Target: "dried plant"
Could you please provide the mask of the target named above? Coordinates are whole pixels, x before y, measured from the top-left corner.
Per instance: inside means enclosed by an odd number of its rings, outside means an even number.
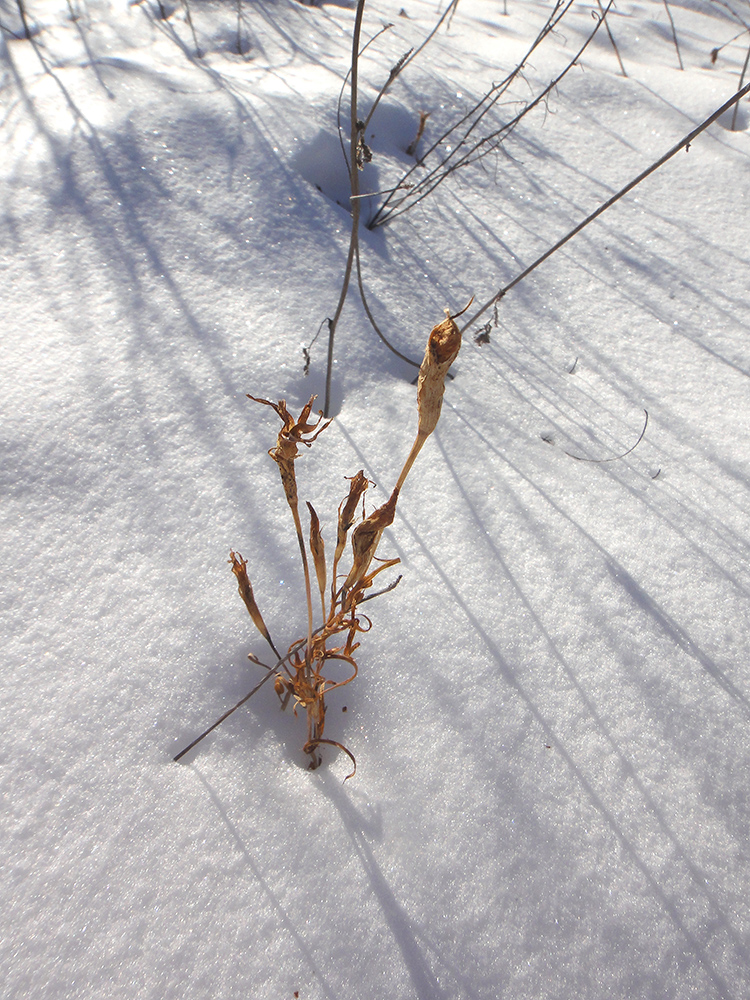
[[[447,374],[460,349],[461,335],[454,318],[446,308],[446,318],[431,330],[418,378],[418,426],[415,440],[388,501],[365,516],[365,494],[371,484],[362,469],[349,479],[349,490],[338,509],[336,539],[331,565],[329,590],[324,542],[317,513],[309,501],[310,529],[307,543],[302,532],[295,465],[301,444],[309,448],[332,421],[323,422],[322,411],[314,422],[310,420],[315,397],[311,397],[296,420],[283,400],[277,403],[251,396],[247,398],[272,408],[283,422],[275,446],[268,453],[278,466],[285,496],[291,511],[303,565],[307,608],[307,636],[294,641],[283,656],[278,652],[256,602],[243,557],[238,553],[230,552],[230,565],[237,579],[239,592],[254,624],[277,658],[273,665],[264,664],[251,654],[250,658],[268,671],[261,684],[273,677],[275,690],[284,710],[291,700],[295,716],[303,709],[307,720],[307,736],[302,750],[310,757],[309,768],[316,769],[321,763],[320,746],[333,745],[349,756],[354,766],[349,779],[356,771],[356,760],[351,751],[340,742],[324,737],[327,693],[350,683],[359,673],[355,655],[360,645],[359,636],[372,628],[371,619],[361,611],[361,604],[395,588],[401,577],[380,591],[370,591],[378,575],[398,563],[400,559],[378,559],[377,552],[384,530],[392,524],[401,489],[423,445],[438,424]],[[174,758],[178,760],[257,691],[260,684]],[[321,620],[316,627],[309,561],[312,561],[319,593]],[[342,680],[332,680],[329,667],[333,663],[345,663],[350,674]],[[351,531],[351,554],[346,572],[340,567]],[[354,526],[361,509],[361,520]]]

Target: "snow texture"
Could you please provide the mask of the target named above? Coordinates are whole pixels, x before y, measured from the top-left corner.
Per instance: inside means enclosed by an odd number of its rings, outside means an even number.
[[[744,999],[750,992],[750,629],[750,297],[748,101],[710,128],[504,297],[482,346],[467,329],[438,429],[417,460],[379,554],[402,558],[400,587],[372,603],[356,681],[330,696],[326,733],[357,755],[357,777],[342,784],[350,761],[328,746],[322,769],[306,770],[303,720],[282,712],[270,684],[178,765],[171,757],[258,682],[264,645],[241,604],[227,560],[230,547],[242,552],[270,632],[285,647],[307,628],[299,553],[273,461],[277,419],[245,393],[301,404],[325,386],[326,324],[337,303],[349,242],[348,179],[335,117],[350,62],[354,6],[276,1],[203,3],[28,0],[28,40],[15,1],[0,2],[0,213],[2,625],[2,998],[178,1000],[408,998],[424,1000]],[[683,71],[662,1],[620,0],[609,18],[627,78],[603,28],[559,85],[490,156],[458,172],[390,226],[360,230],[364,282],[377,323],[399,352],[420,360],[430,327],[474,296],[482,303],[737,91],[749,40],[750,6],[670,0]],[[553,8],[538,0],[464,0],[386,93],[367,131],[374,159],[362,176],[363,192],[386,191],[415,160],[407,154],[422,111],[430,113],[418,155],[521,59]],[[301,497],[315,502],[329,548],[346,479],[362,468],[375,483],[371,506],[387,498],[416,431],[414,372],[374,335],[353,284],[334,343],[333,424],[298,463]],[[372,0],[364,10],[363,43],[391,22],[360,58],[360,107],[366,112],[399,56],[425,39],[444,10],[431,0]],[[575,3],[488,119],[496,128],[559,74],[593,27],[597,4]],[[323,323],[306,378],[302,353]],[[341,115],[347,146],[349,90],[344,87]],[[365,224],[385,196],[363,200]]]

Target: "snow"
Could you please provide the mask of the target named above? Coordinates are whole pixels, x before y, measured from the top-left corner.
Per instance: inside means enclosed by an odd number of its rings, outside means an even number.
[[[41,998],[466,998],[738,998],[750,989],[749,753],[750,468],[747,101],[732,132],[726,115],[507,294],[484,346],[467,330],[438,429],[418,457],[379,555],[401,557],[401,585],[368,606],[374,624],[359,650],[359,677],[330,696],[325,734],[352,749],[359,769],[329,746],[320,770],[306,770],[304,720],[281,712],[270,684],[178,764],[172,756],[255,685],[265,647],[242,606],[227,560],[230,547],[244,554],[258,602],[277,644],[287,645],[306,631],[303,583],[293,524],[271,459],[278,420],[245,393],[300,405],[325,388],[326,327],[312,347],[309,375],[301,352],[336,306],[349,244],[348,184],[336,131],[336,104],[349,67],[354,8],[270,0],[242,4],[239,53],[236,3],[189,2],[200,56],[182,5],[95,0],[33,0],[26,9],[35,34],[25,40],[16,3],[0,2],[0,247],[3,657],[2,996]],[[491,156],[455,175],[391,226],[360,232],[365,290],[378,323],[397,349],[418,360],[441,311],[486,299],[737,91],[747,48],[747,3],[670,2],[685,70],[680,72],[664,3],[620,0],[610,18],[627,79],[603,30],[556,89]],[[517,64],[553,8],[538,0],[464,0],[389,90],[370,126],[363,190],[386,190],[404,170],[421,111],[430,111],[422,149]],[[346,479],[362,467],[374,483],[368,510],[388,497],[416,431],[414,371],[385,348],[370,327],[353,284],[336,337],[332,425],[297,463],[301,497],[314,502],[330,549]],[[429,0],[383,0],[365,8],[363,42],[392,22],[360,59],[360,103],[367,110],[397,59],[425,38],[444,9]],[[576,3],[491,119],[499,123],[558,74],[593,27],[592,4]]]

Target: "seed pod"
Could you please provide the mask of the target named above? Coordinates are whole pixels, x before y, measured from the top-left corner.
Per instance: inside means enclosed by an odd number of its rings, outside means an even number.
[[[418,433],[426,437],[434,431],[440,416],[447,372],[459,352],[461,345],[461,332],[446,308],[446,319],[432,329],[430,334],[418,379],[418,392],[417,397],[419,416]]]
[[[396,488],[387,502],[371,514],[357,526],[352,535],[352,543],[353,561],[351,569],[344,584],[344,591],[350,591],[363,581],[376,552],[383,530],[393,522],[399,493]]]
[[[314,564],[323,606],[323,613],[325,618],[325,607],[324,603],[326,580],[326,571],[324,543],[320,529],[319,518],[311,503],[307,500],[307,506],[310,513],[310,531],[309,542]]]
[[[256,627],[272,648],[278,659],[282,659],[273,643],[260,611],[255,600],[252,587],[246,572],[246,562],[240,554],[230,550],[230,562],[238,583],[238,591]]]
[[[399,476],[395,490],[400,490],[416,458],[429,435],[434,431],[440,416],[445,386],[445,380],[448,370],[458,354],[461,346],[461,333],[446,307],[446,319],[433,328],[429,336],[424,357],[419,371],[417,399],[419,419],[417,434],[413,445]]]
[[[337,539],[337,544],[335,552],[335,561],[337,562],[342,554],[348,533],[353,523],[358,502],[370,485],[369,480],[364,476],[364,471],[360,469],[355,476],[351,477],[349,493],[346,499],[339,508]]]

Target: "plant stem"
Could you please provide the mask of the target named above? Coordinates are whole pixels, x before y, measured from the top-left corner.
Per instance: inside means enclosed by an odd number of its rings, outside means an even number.
[[[366,314],[375,332],[379,338],[389,350],[406,363],[418,369],[421,362],[417,362],[398,351],[387,339],[380,329],[373,315],[368,303],[365,292],[361,272],[361,264],[358,244],[355,251],[357,271],[357,279],[361,300]]]
[[[602,6],[601,0],[597,0],[598,5],[603,17],[605,28],[617,58],[623,77],[627,78],[628,75],[626,71],[613,35],[610,28],[605,12]]]
[[[348,290],[357,243],[360,212],[359,183],[357,160],[357,150],[360,132],[357,118],[358,78],[358,64],[359,44],[365,0],[358,0],[353,35],[351,77],[351,109],[350,154],[351,207],[352,221],[350,243],[340,297],[333,319],[329,323],[329,335],[324,408],[324,416],[328,417],[330,413],[332,368],[335,331],[344,305]]]
[[[454,150],[441,162],[443,166],[464,145],[468,137],[521,73],[526,63],[535,50],[563,19],[573,4],[573,0],[566,0],[562,7],[558,4],[519,63],[500,83],[495,85],[457,121],[441,134],[423,154],[418,162],[413,165],[406,171],[378,209],[368,224],[368,228],[373,229],[384,222],[405,200],[406,185],[411,175],[423,165],[428,157],[446,142],[448,138],[468,122],[467,129],[461,137],[453,142]],[[398,199],[393,207],[389,207],[394,198]],[[415,187],[419,188],[424,184],[421,180]]]
[[[674,22],[669,5],[667,0],[663,0],[664,4],[671,26],[673,39],[678,58],[680,70],[684,70],[684,66],[682,60],[678,41]]]
[[[740,89],[743,87],[745,76],[750,60],[750,45],[746,54],[739,85]],[[736,121],[739,108],[739,100],[735,105],[731,125],[731,131],[736,131]]]
[[[308,668],[311,652],[313,629],[313,619],[312,596],[309,567],[306,552],[299,513],[296,503],[294,505],[290,504],[301,554],[303,565],[306,594],[308,617],[308,635],[305,660]]]
[[[226,712],[200,735],[174,757],[173,759],[176,763],[232,714],[243,705],[275,674],[275,670],[269,670],[268,674],[246,695],[242,699]]]
[[[529,113],[553,91],[578,60],[595,36],[614,0],[609,0],[592,31],[561,72],[530,102],[515,116],[499,128],[474,142],[468,149],[464,149],[471,134],[484,116],[500,97],[499,93],[494,95],[489,103],[477,116],[451,151],[388,210],[383,211],[391,199],[391,195],[387,198],[370,221],[369,228],[385,224],[405,213],[426,197],[449,176],[457,170],[477,161],[497,148],[501,142],[518,124]],[[424,163],[426,156],[443,140],[439,139],[421,159],[420,164]],[[416,166],[407,171],[402,180],[406,179]],[[521,63],[515,72],[520,71]],[[466,115],[462,121],[471,116]]]
[[[665,154],[598,208],[512,280],[495,294],[474,314],[467,321],[461,329],[462,333],[509,291],[589,224],[660,167],[683,148],[688,148],[693,140],[718,118],[750,91],[750,83],[739,91]]]

